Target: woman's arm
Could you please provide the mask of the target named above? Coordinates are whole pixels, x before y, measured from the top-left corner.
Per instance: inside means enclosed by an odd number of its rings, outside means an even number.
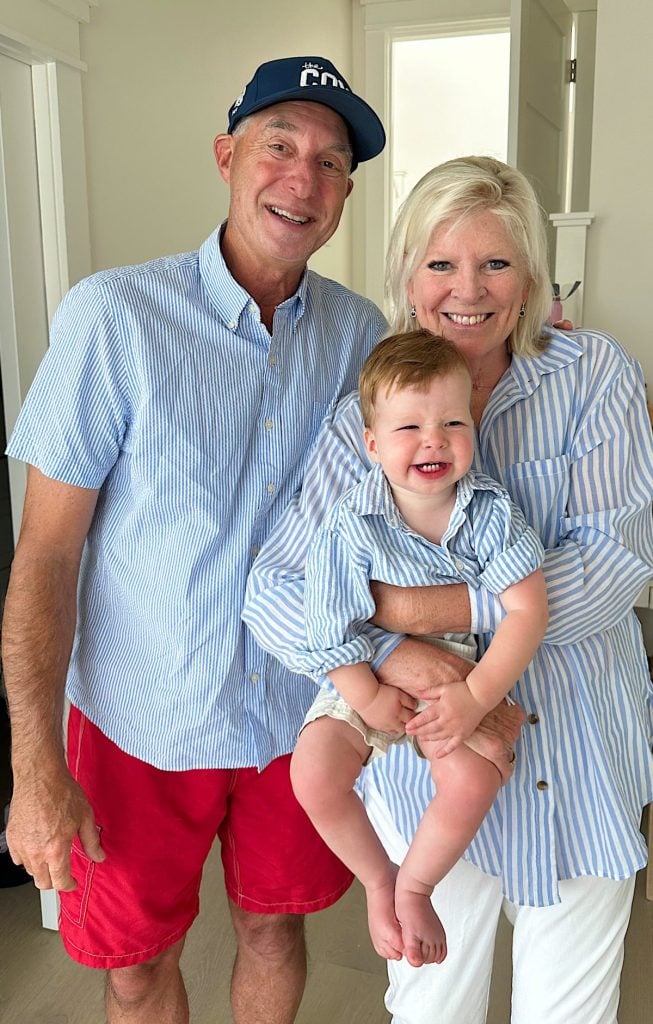
[[[650,510],[653,491],[653,442],[640,367],[621,357],[618,373],[609,348],[604,358],[613,365],[595,368],[596,385],[586,400],[586,409],[569,440],[566,512],[559,518],[556,540],[547,547],[543,566],[549,600],[549,625],[543,642],[558,645],[573,643],[610,626],[628,613],[653,571],[653,517]],[[461,584],[445,588],[416,588],[404,593],[388,585],[375,583],[371,589],[377,605],[374,621],[385,628],[420,634],[469,628],[473,633],[495,633],[505,613],[498,599],[484,587],[474,591]],[[470,618],[462,618],[466,600]],[[546,504],[546,489],[542,487],[541,501]],[[449,610],[456,617],[446,618]]]

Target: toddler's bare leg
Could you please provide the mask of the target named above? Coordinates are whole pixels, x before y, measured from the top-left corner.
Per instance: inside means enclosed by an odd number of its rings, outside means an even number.
[[[438,792],[425,813],[398,874],[396,886],[395,910],[402,927],[404,954],[413,967],[426,963],[440,963],[446,957],[446,939],[443,927],[432,907],[430,899],[434,886],[442,879],[465,851],[490,807],[500,786],[500,773],[493,764],[463,745],[442,759],[431,758],[431,772]],[[434,754],[438,744],[425,742],[421,745],[428,757]]]
[[[363,804],[352,788],[370,751],[362,736],[346,722],[325,717],[311,722],[302,730],[291,760],[291,779],[295,795],[324,841],[358,878],[366,889],[369,930],[375,950],[385,959],[400,959],[403,951],[401,929],[395,915],[394,904],[394,891],[397,868],[391,863],[369,821]]]

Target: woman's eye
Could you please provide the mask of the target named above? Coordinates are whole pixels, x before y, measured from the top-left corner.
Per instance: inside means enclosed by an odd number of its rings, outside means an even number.
[[[509,266],[509,264],[506,260],[500,259],[493,259],[488,261],[487,265],[489,269],[494,270],[499,270]]]
[[[449,269],[451,265],[449,261],[441,260],[433,260],[428,263],[428,269],[432,270],[436,272],[440,272],[445,271]]]

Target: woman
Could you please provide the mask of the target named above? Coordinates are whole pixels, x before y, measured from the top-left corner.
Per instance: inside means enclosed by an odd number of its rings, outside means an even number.
[[[496,926],[502,907],[513,922],[513,1024],[608,1024],[616,1020],[624,937],[630,913],[635,873],[646,861],[645,841],[638,830],[642,807],[653,798],[651,688],[641,634],[632,606],[653,565],[653,449],[640,368],[611,337],[586,330],[565,334],[543,326],[551,302],[543,221],[533,190],[521,173],[489,158],[464,158],[437,167],[419,182],[401,209],[389,246],[387,283],[392,331],[423,327],[446,337],[466,355],[473,375],[478,469],[502,481],[544,542],[550,623],[543,645],[512,695],[528,712],[512,781],[503,789],[467,853],[433,895],[450,940],[445,965],[412,968],[404,961],[389,964],[390,984],[386,1002],[396,1024],[480,1024],[485,1020]],[[279,542],[256,567],[251,592],[261,642],[268,646],[301,630],[301,574],[304,548],[322,509],[366,469],[356,395],[342,401],[321,434],[301,500],[289,509],[278,529]],[[414,634],[471,628],[485,648],[501,614],[487,592],[456,586],[403,591],[378,586],[376,622],[389,630]],[[400,862],[431,793],[427,772],[408,744],[395,747],[365,774],[367,810],[391,857]],[[436,699],[454,666],[425,662],[421,642],[382,635],[378,643],[379,678],[397,680],[413,696],[428,696],[433,703],[406,727],[415,734],[439,737]]]

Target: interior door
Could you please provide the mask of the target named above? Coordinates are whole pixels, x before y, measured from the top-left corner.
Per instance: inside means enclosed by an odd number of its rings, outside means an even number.
[[[0,364],[6,433],[10,434],[20,407],[47,346],[48,331],[34,119],[32,71],[29,65],[0,54]],[[10,459],[9,474],[12,515],[15,535],[20,522],[25,482],[25,467]]]
[[[28,65],[0,53],[0,372],[2,380],[2,411],[7,437],[11,432],[20,407],[47,346],[48,330],[34,119],[32,68]],[[21,520],[27,470],[22,463],[8,459],[9,493],[14,538],[18,533]],[[57,929],[57,896],[52,890],[41,892],[42,923],[47,927]],[[11,529],[8,516],[1,521],[7,530]]]
[[[537,190],[543,207],[548,213],[563,212],[567,151],[568,103],[568,63],[570,54],[572,16],[563,0],[511,0],[511,56],[508,161],[524,172]],[[553,238],[549,237],[550,251],[553,252]]]

